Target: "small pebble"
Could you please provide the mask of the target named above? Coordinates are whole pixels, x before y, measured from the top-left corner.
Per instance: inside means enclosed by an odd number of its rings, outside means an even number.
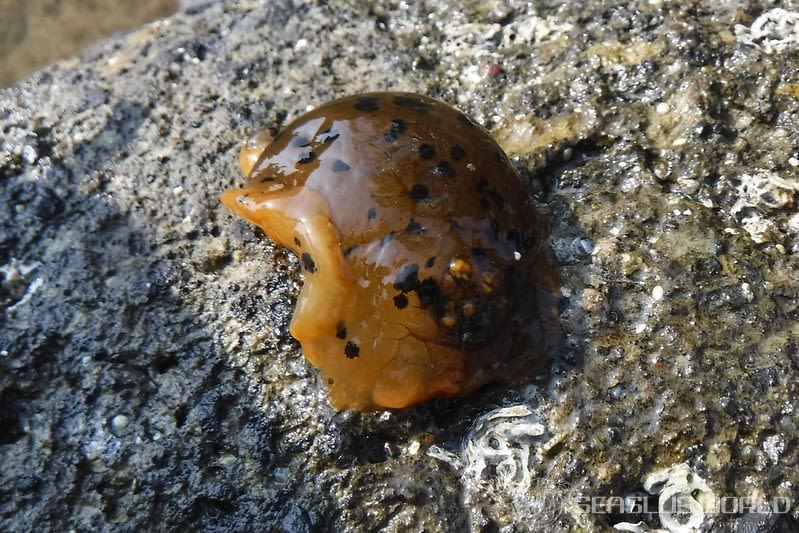
[[[112,424],[113,428],[118,430],[123,429],[128,425],[129,421],[128,417],[120,414],[115,416],[112,420]]]
[[[219,464],[223,467],[227,467],[231,466],[237,462],[236,456],[229,454],[223,454],[219,459]]]
[[[418,454],[421,447],[419,441],[414,441],[409,445],[408,450],[408,454],[411,455],[416,455]]]
[[[747,282],[741,283],[741,290],[742,294],[747,301],[748,302],[752,302],[754,299],[754,294],[751,285]]]
[[[662,286],[658,285],[652,289],[652,298],[656,301],[661,301],[664,295],[664,290]]]

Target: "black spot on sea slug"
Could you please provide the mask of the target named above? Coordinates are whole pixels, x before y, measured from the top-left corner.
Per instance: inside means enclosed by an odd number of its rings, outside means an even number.
[[[370,220],[374,219],[377,215],[377,211],[375,207],[372,207],[368,209],[367,214],[367,218]]]
[[[352,341],[348,341],[345,346],[344,351],[346,358],[353,359],[359,356],[360,349],[357,343]]]
[[[291,146],[298,147],[306,147],[310,146],[311,142],[307,137],[302,136],[298,136],[293,138],[290,144]]]
[[[360,111],[368,112],[375,111],[379,110],[379,104],[377,99],[369,97],[360,98],[354,105],[354,108]]]
[[[435,148],[431,145],[427,144],[420,145],[418,150],[420,158],[423,160],[427,160],[431,159],[435,156],[436,152]]]
[[[301,247],[301,242],[299,238],[295,237],[294,238],[294,242],[297,247]]]
[[[392,119],[389,131],[384,133],[384,138],[387,142],[392,143],[396,141],[399,136],[405,132],[405,126],[404,122],[400,119]]]
[[[441,160],[434,166],[432,170],[434,174],[450,178],[455,177],[456,174],[455,171],[447,161]]]
[[[443,301],[443,297],[438,283],[432,278],[428,277],[421,281],[415,289],[415,291],[422,307],[427,308],[433,307],[436,308],[440,308]]]
[[[435,260],[437,258],[433,257],[431,257],[426,261],[425,266],[427,268],[431,268],[434,266]]]
[[[340,339],[346,339],[347,335],[347,330],[344,322],[343,321],[339,321],[336,325],[336,337]]]
[[[417,112],[422,113],[426,112],[431,106],[431,104],[420,99],[410,96],[396,96],[393,100],[394,104],[398,106],[403,107],[409,108]]]
[[[418,264],[406,264],[398,275],[393,286],[395,289],[405,293],[412,291],[419,285],[418,274]]]
[[[340,136],[340,132],[330,129],[323,132],[319,133],[316,139],[317,143],[325,143],[332,142]]]
[[[456,144],[451,147],[450,151],[450,155],[454,161],[458,161],[465,157],[466,153],[464,149],[459,145]]]
[[[428,187],[422,184],[414,184],[409,192],[410,197],[415,200],[421,200],[427,198],[429,194],[429,190]]]
[[[395,296],[394,295],[393,302],[394,300],[394,304],[399,310],[404,309],[408,304],[408,299],[406,295],[404,294],[400,294]]]
[[[314,261],[310,254],[306,252],[302,254],[301,259],[302,265],[305,270],[310,273],[314,273],[317,269]]]
[[[341,172],[345,171],[350,170],[351,167],[346,163],[342,161],[337,159],[333,164],[332,167],[333,172]]]
[[[299,164],[307,164],[315,160],[316,159],[316,155],[313,151],[309,151],[307,152],[301,153],[300,157],[297,162]]]
[[[415,218],[411,218],[410,223],[405,227],[405,232],[409,234],[421,234],[425,232],[424,228]]]

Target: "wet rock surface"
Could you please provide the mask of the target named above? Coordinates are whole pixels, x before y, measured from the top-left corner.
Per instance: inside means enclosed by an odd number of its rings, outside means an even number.
[[[797,178],[799,172],[798,3],[729,2],[711,7],[680,2],[396,3],[240,2],[205,5],[88,49],[79,60],[55,65],[0,93],[0,521],[1,529],[195,528],[313,530],[588,530],[675,527],[656,513],[658,495],[700,487],[704,499],[693,508],[704,528],[790,530],[797,522],[799,313]],[[492,387],[465,398],[435,401],[406,412],[335,413],[318,378],[287,331],[301,278],[298,260],[219,207],[218,193],[243,181],[236,168],[239,143],[257,126],[275,128],[331,97],[368,90],[407,90],[425,93],[458,105],[494,132],[553,219],[552,243],[562,271],[565,347],[549,374],[524,387]],[[709,497],[756,498],[778,513],[722,512],[707,505]],[[620,509],[609,497],[652,502],[649,512]]]

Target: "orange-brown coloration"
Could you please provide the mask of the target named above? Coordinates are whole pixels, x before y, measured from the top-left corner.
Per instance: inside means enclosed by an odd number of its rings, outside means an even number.
[[[487,132],[461,112],[437,100],[409,93],[373,93],[337,99],[299,117],[272,140],[260,131],[245,144],[239,162],[250,183],[246,188],[226,191],[220,201],[235,214],[260,227],[269,237],[298,254],[306,274],[290,329],[300,342],[306,357],[328,379],[331,401],[338,408],[374,409],[407,407],[435,396],[461,394],[498,380],[519,380],[543,369],[560,339],[556,307],[557,275],[548,258],[544,225],[520,179],[503,152]]]

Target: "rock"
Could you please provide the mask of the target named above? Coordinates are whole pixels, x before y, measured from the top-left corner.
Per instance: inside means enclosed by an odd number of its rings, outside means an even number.
[[[584,507],[585,498],[643,494],[645,477],[657,469],[685,463],[719,497],[759,497],[766,503],[796,501],[799,483],[796,385],[799,361],[796,194],[799,102],[789,82],[799,75],[791,12],[771,13],[756,2],[718,5],[607,2],[451,3],[242,1],[197,4],[191,10],[99,44],[0,93],[0,530],[200,529],[383,530],[587,529],[634,522],[638,528],[660,528],[656,515]],[[276,129],[312,106],[338,95],[384,89],[419,91],[457,104],[503,139],[532,190],[552,214],[554,252],[561,262],[565,346],[551,373],[525,387],[496,386],[459,400],[438,400],[409,411],[366,414],[332,411],[317,375],[287,331],[301,276],[296,259],[220,208],[218,193],[243,181],[237,171],[238,145],[259,126]],[[741,517],[721,512],[707,515],[705,526],[731,529]],[[751,524],[796,522],[795,502],[776,520],[745,519]]]

